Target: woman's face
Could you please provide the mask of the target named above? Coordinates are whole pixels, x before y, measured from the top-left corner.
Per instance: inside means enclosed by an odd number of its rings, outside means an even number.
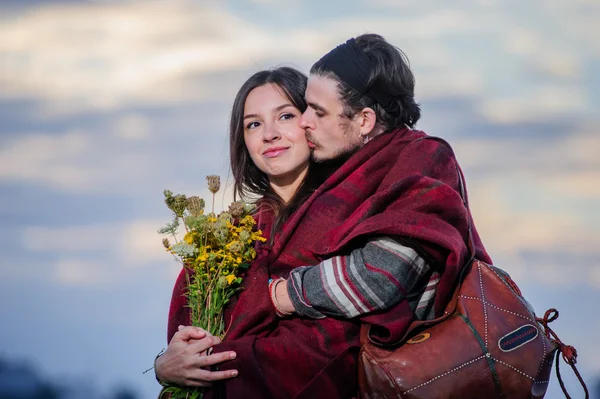
[[[302,112],[294,106],[277,85],[269,83],[254,89],[248,94],[244,108],[244,141],[251,157],[256,166],[267,175],[271,182],[287,180],[294,181],[305,174],[309,164],[310,152],[305,135],[305,130],[298,125]]]

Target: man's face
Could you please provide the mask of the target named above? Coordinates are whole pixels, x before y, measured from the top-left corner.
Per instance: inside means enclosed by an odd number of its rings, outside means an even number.
[[[305,129],[307,141],[313,152],[313,159],[317,162],[326,161],[356,150],[361,146],[360,133],[356,118],[350,119],[343,115],[343,106],[339,96],[337,86],[334,80],[310,74],[305,95],[308,106],[300,120],[300,126]]]

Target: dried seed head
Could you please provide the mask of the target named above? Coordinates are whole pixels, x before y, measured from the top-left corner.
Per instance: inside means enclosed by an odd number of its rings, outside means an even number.
[[[230,204],[229,208],[229,212],[233,218],[240,218],[244,215],[245,207],[244,203],[238,201]]]
[[[244,245],[239,241],[233,241],[229,246],[230,251],[234,253],[239,253],[244,250]]]
[[[203,212],[205,205],[205,203],[203,199],[197,196],[193,196],[188,198],[187,199],[187,208],[191,215],[194,216],[198,216]]]
[[[239,234],[239,238],[242,243],[247,243],[251,238],[251,232],[250,232],[246,230],[242,230]]]
[[[168,238],[164,238],[162,241],[163,246],[168,250],[171,246],[169,241]]]
[[[217,175],[210,175],[206,177],[209,191],[214,194],[218,192],[220,188],[220,177]]]
[[[178,194],[173,196],[171,192],[165,189],[165,202],[169,209],[170,209],[174,212],[177,217],[183,217],[183,213],[185,209],[187,204],[187,200],[186,196],[182,194]]]
[[[223,288],[227,286],[228,284],[228,282],[226,276],[220,276],[217,282],[217,286],[220,288]]]

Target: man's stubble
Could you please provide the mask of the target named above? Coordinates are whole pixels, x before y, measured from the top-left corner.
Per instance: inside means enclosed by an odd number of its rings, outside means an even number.
[[[362,147],[362,143],[353,143],[349,138],[353,135],[358,135],[358,132],[353,131],[351,123],[341,122],[340,127],[343,131],[343,137],[345,138],[345,142],[343,146],[335,150],[332,156],[328,157],[321,157],[315,156],[315,150],[311,151],[311,158],[313,162],[320,163],[324,163],[329,162],[337,164],[338,163],[343,163]],[[307,131],[306,133],[308,140],[314,143],[311,139],[310,133]],[[315,143],[317,148],[322,147]]]

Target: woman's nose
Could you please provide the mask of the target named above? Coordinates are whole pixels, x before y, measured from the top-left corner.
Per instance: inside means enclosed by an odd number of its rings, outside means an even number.
[[[276,140],[280,138],[281,134],[279,130],[276,125],[277,124],[269,124],[271,125],[266,125],[264,129],[263,130],[263,140],[264,142],[268,142]]]

